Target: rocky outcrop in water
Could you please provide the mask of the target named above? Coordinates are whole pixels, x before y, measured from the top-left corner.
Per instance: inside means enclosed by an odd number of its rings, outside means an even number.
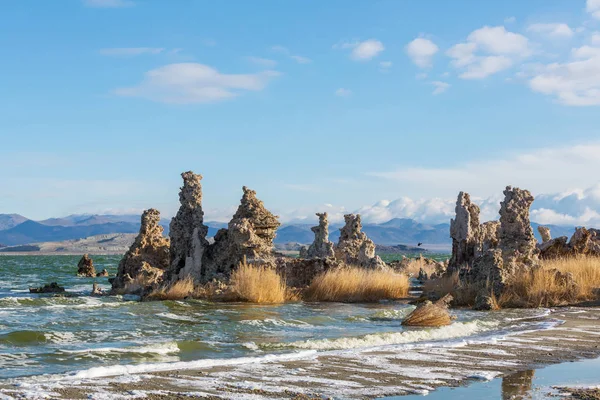
[[[209,246],[203,260],[204,266],[204,273],[200,279],[205,282],[218,277],[228,277],[233,269],[237,267],[244,258],[249,264],[274,265],[275,261],[273,254],[273,242],[275,238],[277,229],[280,225],[278,217],[266,209],[263,202],[256,197],[256,192],[243,186],[243,194],[240,205],[229,224],[227,229],[222,229],[217,232],[214,243]]]
[[[37,288],[29,288],[29,292],[32,293],[61,293],[65,292],[65,291],[64,287],[59,286],[56,282],[53,282]]]
[[[90,258],[88,254],[84,254],[83,256],[78,263],[78,268],[77,275],[81,277],[96,277],[96,273],[95,268],[93,264],[93,260]]]
[[[545,226],[539,225],[537,229],[541,237],[541,242],[542,244],[551,240],[552,239],[550,231],[550,228],[549,228]]]
[[[448,269],[450,273],[459,269],[464,265],[471,264],[475,257],[477,252],[480,235],[479,208],[476,204],[472,203],[469,194],[464,192],[460,192],[457,201],[455,209],[456,217],[450,221],[450,235],[452,239],[452,256],[450,260]]]
[[[329,226],[327,213],[319,213],[315,214],[319,217],[319,225],[311,228],[311,229],[315,236],[313,243],[306,250],[302,249],[300,253],[300,257],[309,259],[318,258],[326,258],[335,256],[334,247],[333,243],[329,241]]]
[[[334,248],[336,258],[348,265],[353,265],[368,268],[384,268],[385,264],[380,257],[375,255],[375,245],[362,230],[362,227],[360,215],[350,214],[345,214],[345,226],[340,229],[340,236],[338,244]]]
[[[108,277],[109,275],[108,271],[105,269],[102,270],[102,271],[96,274],[96,277]]]
[[[160,281],[164,273],[169,266],[170,259],[169,254],[169,240],[163,236],[163,229],[160,225],[160,212],[154,209],[148,209],[142,214],[140,231],[134,242],[124,256],[119,265],[117,275],[112,281],[112,285],[113,289],[120,289],[136,281],[140,287],[155,284]]]
[[[104,292],[96,282],[94,282],[92,287],[91,296],[103,296],[104,294]]]
[[[201,175],[189,171],[181,174],[183,181],[183,185],[180,189],[179,195],[180,207],[177,214],[170,223],[170,267],[167,274],[170,280],[182,279],[189,275],[196,280],[201,280],[204,274],[202,260],[208,244],[206,237],[209,228],[203,224],[204,214],[202,207],[202,196]]]

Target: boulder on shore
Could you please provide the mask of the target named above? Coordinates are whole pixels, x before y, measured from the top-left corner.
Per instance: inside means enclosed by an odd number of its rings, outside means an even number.
[[[450,325],[453,319],[449,312],[448,308],[450,303],[453,299],[451,295],[448,294],[443,297],[434,303],[430,301],[426,301],[422,303],[401,322],[403,326],[435,327]]]
[[[81,277],[96,277],[96,273],[95,268],[93,264],[93,260],[90,258],[88,254],[84,254],[83,256],[78,263],[78,268],[77,275]]]

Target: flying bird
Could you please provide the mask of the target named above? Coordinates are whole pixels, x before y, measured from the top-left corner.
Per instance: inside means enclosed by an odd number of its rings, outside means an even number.
[[[420,242],[416,245],[419,247],[424,243]]]

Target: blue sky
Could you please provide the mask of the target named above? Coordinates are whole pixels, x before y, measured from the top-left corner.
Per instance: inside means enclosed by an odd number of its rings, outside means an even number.
[[[600,223],[600,190],[597,172],[600,166],[600,0],[460,1],[253,1],[65,0],[59,1],[5,0],[0,17],[0,45],[4,53],[0,70],[0,165],[2,169],[0,213],[16,212],[37,219],[74,213],[129,212],[155,206],[168,216],[176,212],[180,172],[191,169],[204,175],[204,202],[208,219],[226,219],[238,203],[242,184],[250,187],[286,221],[327,209],[336,219],[345,212],[358,210],[374,222],[398,215],[428,221],[447,219],[458,190],[467,190],[488,205],[493,218],[502,189],[509,184],[528,188],[547,201],[536,216],[543,222]]]

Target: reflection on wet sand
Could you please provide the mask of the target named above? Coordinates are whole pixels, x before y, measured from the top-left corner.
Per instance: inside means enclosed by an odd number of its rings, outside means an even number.
[[[535,370],[526,370],[502,377],[502,400],[522,400],[531,398],[532,385],[535,372]]]

